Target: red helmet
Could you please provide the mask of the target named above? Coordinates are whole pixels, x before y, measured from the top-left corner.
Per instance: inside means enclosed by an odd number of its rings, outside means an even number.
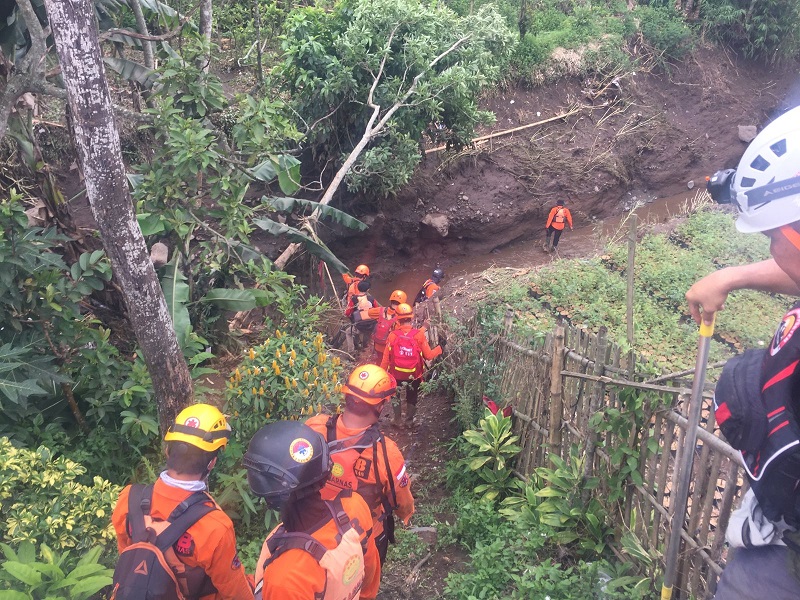
[[[407,295],[404,291],[400,290],[395,290],[390,294],[389,302],[397,302],[400,304],[407,303]]]
[[[355,268],[355,274],[360,275],[364,277],[369,277],[370,273],[369,267],[363,264],[360,265]]]
[[[369,404],[376,405],[395,394],[397,384],[395,378],[379,366],[372,364],[366,364],[358,367],[351,373],[346,384],[343,388],[344,393],[352,395]]]
[[[414,313],[412,307],[406,303],[402,303],[394,310],[398,320],[405,320],[410,319],[414,317]]]

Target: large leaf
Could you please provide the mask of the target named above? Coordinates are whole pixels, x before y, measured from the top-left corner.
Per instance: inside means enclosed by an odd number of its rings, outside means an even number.
[[[349,228],[361,231],[366,230],[368,226],[364,223],[348,214],[340,210],[327,205],[323,205],[317,202],[298,198],[270,198],[264,195],[261,200],[264,203],[269,204],[272,209],[279,212],[292,212],[297,206],[314,210],[319,210],[322,217],[329,217],[334,221]]]
[[[150,90],[158,82],[160,75],[155,71],[150,69],[139,63],[126,59],[115,57],[104,57],[105,64],[120,75],[124,79],[138,83],[144,90]]]
[[[199,301],[209,303],[220,307],[225,310],[234,311],[245,311],[268,304],[273,295],[264,290],[254,289],[225,289],[220,288],[211,290]]]
[[[188,310],[186,306],[189,300],[190,288],[185,282],[186,278],[180,270],[178,254],[165,266],[165,273],[161,280],[161,285],[179,344],[182,351],[186,346],[187,339],[192,327]]]
[[[40,396],[47,393],[41,385],[50,385],[69,381],[69,379],[58,374],[53,364],[53,357],[40,355],[35,353],[32,346],[21,346],[15,347],[10,343],[0,346],[0,390],[0,394],[15,404],[25,405],[28,398],[32,396]]]
[[[296,192],[300,187],[300,161],[296,158],[290,155],[282,155],[278,157],[278,176],[279,186],[284,194],[290,195]]]
[[[272,159],[268,159],[263,162],[249,169],[249,172],[256,180],[268,182],[273,180],[278,175],[277,167]]]
[[[295,228],[267,219],[254,219],[253,224],[275,236],[286,235],[291,241],[300,243],[304,245],[307,251],[321,259],[338,273],[343,274],[349,271],[348,267],[341,262],[324,244],[315,241]]]

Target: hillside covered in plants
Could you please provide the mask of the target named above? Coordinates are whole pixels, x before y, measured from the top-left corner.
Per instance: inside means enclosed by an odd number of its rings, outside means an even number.
[[[356,360],[332,343],[343,324],[340,275],[361,262],[377,266],[375,281],[388,286],[395,274],[541,236],[543,213],[554,199],[568,197],[584,224],[628,210],[628,196],[654,197],[736,161],[744,146],[738,125],[756,128],[792,103],[800,40],[800,5],[782,0],[581,1],[577,0],[346,0],[303,3],[217,0],[16,0],[0,5],[0,488],[0,598],[103,598],[118,556],[109,517],[122,485],[155,480],[162,467],[161,439],[181,408],[198,400],[216,405],[229,416],[234,433],[209,482],[215,498],[235,523],[242,562],[251,573],[264,538],[277,519],[248,489],[242,458],[250,438],[264,423],[338,410],[342,381]],[[458,480],[475,460],[477,418],[476,397],[463,397],[465,376],[444,360],[437,383],[426,385],[438,428],[401,440],[418,479],[418,524],[439,530],[438,548],[405,529],[389,557],[384,597],[498,597],[560,591],[587,598],[596,578],[611,577],[626,591],[642,583],[597,547],[584,554],[550,545],[522,507],[517,483],[501,490],[524,515],[511,518],[474,496],[478,481]],[[682,369],[690,364],[696,333],[682,300],[688,286],[710,270],[766,256],[765,240],[733,235],[731,214],[706,208],[675,223],[666,234],[644,233],[637,250],[634,351],[663,368]],[[499,329],[507,303],[515,305],[517,324],[535,338],[550,330],[559,318],[592,330],[604,325],[624,345],[626,248],[612,244],[598,255],[490,275],[504,283],[492,290],[474,289],[481,319]],[[744,292],[731,298],[718,324],[712,360],[764,343],[786,300]],[[495,462],[514,461],[506,423],[489,431],[504,448]],[[455,346],[469,341],[458,317],[445,323]],[[510,545],[524,523],[531,525],[522,547]],[[469,406],[452,425],[451,401]],[[541,550],[541,570],[528,570],[529,556]],[[405,569],[417,575],[395,585]]]

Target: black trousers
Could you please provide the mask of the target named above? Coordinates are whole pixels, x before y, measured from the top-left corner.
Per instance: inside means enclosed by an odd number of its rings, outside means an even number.
[[[559,242],[563,229],[557,229],[551,225],[547,229],[547,242],[548,246],[550,243],[551,235],[553,238],[552,248],[556,248]]]

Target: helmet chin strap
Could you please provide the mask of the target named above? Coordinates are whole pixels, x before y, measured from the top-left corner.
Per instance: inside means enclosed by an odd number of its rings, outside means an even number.
[[[780,233],[800,252],[800,233],[794,229],[791,225],[785,225],[779,228]]]

